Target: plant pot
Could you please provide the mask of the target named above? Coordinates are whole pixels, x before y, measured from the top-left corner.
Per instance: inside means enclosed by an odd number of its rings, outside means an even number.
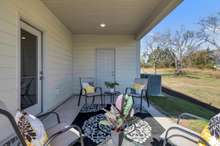
[[[114,88],[110,88],[110,92],[112,93],[116,90]]]
[[[121,146],[123,141],[124,134],[123,131],[117,132],[113,130],[111,131],[112,143],[114,146]]]

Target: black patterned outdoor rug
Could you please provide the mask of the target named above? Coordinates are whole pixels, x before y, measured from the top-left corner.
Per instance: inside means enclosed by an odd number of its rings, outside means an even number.
[[[72,124],[78,125],[82,129],[83,133],[85,136],[84,138],[85,146],[96,146],[102,142],[109,136],[110,136],[111,130],[109,126],[100,125],[99,123],[100,121],[105,119],[104,113],[106,113],[101,108],[105,108],[109,110],[111,105],[101,105],[95,104],[93,105],[84,105],[81,110],[80,112]],[[160,146],[161,144],[158,140],[160,135],[163,133],[164,129],[149,113],[145,111],[146,112],[138,112],[133,116],[137,117],[135,118],[135,122],[132,122],[133,124],[128,125],[124,132],[125,135],[128,140],[133,141],[140,144],[144,146]],[[76,144],[73,146],[78,146],[81,144]]]

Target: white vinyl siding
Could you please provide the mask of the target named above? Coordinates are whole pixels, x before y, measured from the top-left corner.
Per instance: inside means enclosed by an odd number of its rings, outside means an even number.
[[[116,70],[116,81],[119,82],[120,86],[119,86],[121,91],[123,92],[126,87],[131,85],[135,77],[139,76],[139,71],[137,70],[139,65],[139,59],[138,57],[139,49],[138,47],[139,41],[135,40],[133,35],[73,35],[73,44],[74,58],[73,64],[74,66],[74,91],[79,94],[79,78],[88,76],[91,77],[96,77],[96,67],[95,69],[96,63],[96,48],[115,48],[116,60],[115,64]]]
[[[44,58],[44,72],[45,70],[44,91],[43,108],[45,112],[59,104],[72,95],[73,91],[73,66],[72,35],[70,31],[56,18],[40,0],[0,0],[0,108],[2,105],[2,103],[6,105],[7,109],[14,114],[19,107],[18,86],[18,64],[19,60],[18,51],[19,45],[18,41],[19,35],[19,21],[20,17],[26,21],[39,29],[43,32]],[[2,119],[0,115],[0,130],[5,132],[0,132],[0,142],[7,137],[12,133],[9,129],[9,125],[7,121]],[[56,90],[59,90],[59,94],[57,94]]]

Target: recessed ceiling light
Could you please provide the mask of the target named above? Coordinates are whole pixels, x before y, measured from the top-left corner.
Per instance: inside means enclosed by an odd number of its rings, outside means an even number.
[[[20,38],[23,40],[25,40],[27,38],[23,36],[23,37]]]
[[[103,28],[107,26],[106,25],[105,23],[101,23],[100,26],[101,27]]]

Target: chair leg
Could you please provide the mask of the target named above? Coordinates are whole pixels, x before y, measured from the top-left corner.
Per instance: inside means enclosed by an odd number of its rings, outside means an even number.
[[[141,96],[141,100],[140,111],[142,111],[142,102],[143,96]]]
[[[78,107],[80,104],[80,102],[82,94],[80,93],[78,101]]]
[[[111,98],[111,102],[113,105],[114,101],[114,95],[112,95]]]
[[[87,96],[85,96],[85,103],[87,106]]]
[[[101,100],[101,104],[103,104],[103,98],[101,94],[100,96]]]
[[[150,107],[149,97],[146,95],[146,96],[148,107]]]
[[[95,100],[95,96],[93,96],[92,102],[94,105]]]

